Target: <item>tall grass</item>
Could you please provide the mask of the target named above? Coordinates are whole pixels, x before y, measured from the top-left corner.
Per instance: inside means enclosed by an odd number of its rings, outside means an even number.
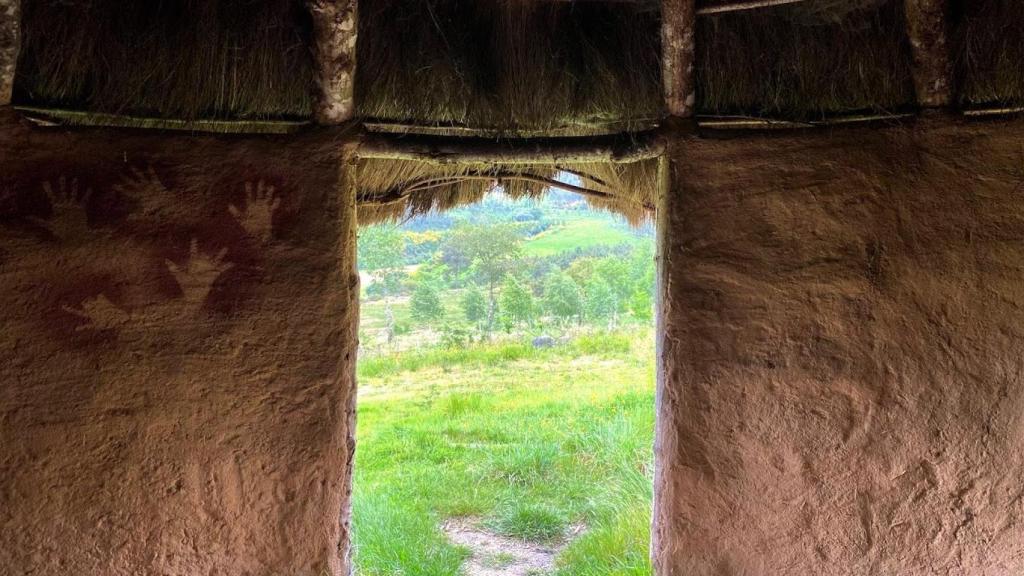
[[[582,530],[557,559],[559,575],[650,575],[648,559],[654,405],[653,336],[647,331],[591,335],[554,349],[535,350],[527,345],[508,343],[478,345],[462,350],[437,350],[397,356],[360,373],[365,392],[360,398],[353,506],[353,520],[357,573],[361,576],[446,576],[456,574],[467,551],[449,543],[439,527],[450,517],[472,517],[485,528],[512,537],[558,545],[571,533]]]
[[[629,352],[632,340],[638,333],[600,332],[580,336],[567,344],[550,348],[535,348],[528,342],[500,342],[462,347],[441,347],[420,349],[360,359],[357,373],[359,378],[375,378],[433,368],[447,370],[457,367],[472,367],[485,368],[522,360],[568,359],[586,355],[624,354]]]

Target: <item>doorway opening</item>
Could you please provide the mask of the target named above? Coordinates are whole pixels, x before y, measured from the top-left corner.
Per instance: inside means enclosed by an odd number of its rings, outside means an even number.
[[[362,278],[357,443],[353,482],[352,517],[355,572],[360,576],[459,576],[574,574],[603,575],[652,574],[649,556],[652,490],[655,389],[654,321],[655,259],[653,219],[627,218],[593,205],[593,200],[551,186],[532,195],[507,195],[498,184],[476,202],[444,211],[408,212],[399,220],[360,227],[359,270]],[[557,178],[572,189],[575,177],[561,173]]]

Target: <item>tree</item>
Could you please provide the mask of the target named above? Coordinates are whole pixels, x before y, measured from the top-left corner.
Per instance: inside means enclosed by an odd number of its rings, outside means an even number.
[[[447,286],[448,266],[442,262],[435,260],[431,260],[421,265],[415,272],[415,282],[428,283],[440,292]]]
[[[448,250],[462,255],[462,259],[471,263],[469,270],[478,281],[488,288],[488,309],[486,327],[489,333],[493,328],[497,306],[495,289],[521,257],[520,239],[516,226],[508,223],[484,226],[463,225],[457,228],[450,237]]]
[[[649,289],[638,288],[630,298],[629,305],[630,310],[636,319],[645,322],[649,322],[653,317],[653,305],[651,293]]]
[[[481,321],[485,318],[487,310],[487,302],[477,286],[473,285],[464,294],[461,301],[461,306],[466,320],[475,326],[479,327]]]
[[[519,324],[531,324],[534,317],[534,305],[533,296],[529,289],[519,282],[515,277],[510,275],[506,278],[501,291],[500,309],[503,322],[509,329],[513,326]]]
[[[577,283],[567,274],[560,272],[554,272],[548,276],[545,285],[543,299],[546,311],[560,321],[565,322],[575,317],[578,321],[582,317],[583,301],[581,291]]]
[[[402,266],[404,262],[405,238],[401,231],[394,225],[379,225],[364,228],[360,231],[357,246],[358,262],[361,269],[369,273],[372,283],[378,285],[385,302],[385,312],[387,339],[389,343],[395,338],[394,316],[390,304],[390,295],[396,292],[403,273]]]
[[[430,282],[421,281],[416,283],[414,290],[410,299],[410,314],[413,320],[421,325],[428,325],[433,324],[443,318],[445,311],[435,286]]]
[[[656,266],[653,246],[644,244],[635,247],[634,252],[631,256],[629,265],[634,277],[633,291],[630,297],[628,306],[634,317],[638,320],[648,322],[653,318],[653,307],[656,278]]]
[[[389,224],[383,224],[363,228],[360,230],[357,247],[359,267],[364,270],[373,273],[378,271],[394,269],[402,266],[404,260],[405,238],[403,234],[396,226]]]
[[[625,310],[625,304],[632,293],[636,282],[639,270],[632,269],[628,261],[619,257],[606,257],[597,261],[594,270],[594,277],[601,280],[613,291],[616,302],[614,312]]]
[[[595,276],[587,287],[587,312],[593,318],[599,320],[608,320],[610,327],[614,326],[616,315],[618,311],[618,298],[616,293],[613,289],[604,279],[599,276]]]

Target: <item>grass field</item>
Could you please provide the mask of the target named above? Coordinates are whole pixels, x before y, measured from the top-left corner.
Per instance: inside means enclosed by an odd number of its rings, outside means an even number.
[[[426,350],[361,361],[353,514],[356,568],[359,576],[457,576],[471,551],[451,544],[440,527],[449,518],[470,518],[492,533],[555,545],[577,532],[555,559],[559,576],[620,576],[652,574],[648,559],[654,408],[654,350],[650,329],[629,332],[583,336],[567,345],[541,351],[517,342],[483,345],[457,350]]]
[[[572,251],[577,248],[584,249],[596,246],[612,246],[635,241],[636,237],[632,234],[626,226],[617,223],[610,218],[588,218],[571,220],[562,225],[556,226],[528,240],[523,246],[524,253],[533,256],[547,256]]]

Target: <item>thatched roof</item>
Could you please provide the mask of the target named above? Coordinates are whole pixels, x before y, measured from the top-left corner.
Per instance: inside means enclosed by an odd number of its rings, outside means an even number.
[[[956,64],[961,104],[966,106],[975,105],[1024,105],[1024,3],[1019,0],[956,0],[953,4],[953,20],[958,24],[955,28],[953,53]]]
[[[489,163],[464,163],[441,166],[432,163],[412,160],[364,159],[358,163],[358,180],[360,185],[359,222],[365,224],[401,219],[434,211],[441,211],[478,201],[491,191],[500,190],[514,198],[537,197],[553,186],[581,193],[592,206],[621,214],[636,225],[652,217],[656,200],[658,160],[646,160],[630,163],[596,163],[553,165],[505,165]]]
[[[359,221],[365,224],[387,219],[395,220],[433,211],[441,211],[479,200],[491,191],[501,190],[513,198],[536,197],[549,188],[557,188],[582,194],[593,206],[622,214],[635,223],[643,222],[653,214],[658,186],[658,166],[665,142],[656,132],[649,132],[627,137],[570,138],[496,142],[485,138],[467,138],[456,142],[433,136],[366,134],[360,146],[357,180],[359,184]]]
[[[376,129],[496,138],[574,136],[647,130],[664,118],[661,71],[661,0],[363,0],[359,3],[357,57],[354,98],[357,118]],[[111,0],[23,0],[22,46],[15,84],[15,103],[23,106],[68,108],[76,123],[108,122],[110,113],[148,117],[127,125],[158,127],[160,119],[309,120],[313,115],[318,69],[314,64],[319,27],[305,0],[166,0],[158,2]],[[890,115],[917,110],[923,78],[910,42],[903,0],[745,0],[775,6],[737,12],[725,11],[739,0],[697,0],[694,80],[697,115],[815,121],[853,114]],[[511,165],[483,160],[441,165],[409,159],[368,158],[360,162],[362,214],[369,220],[443,208],[475,200],[499,184],[514,196],[536,194],[560,171],[578,172],[592,202],[641,219],[655,198],[655,162]],[[1019,0],[950,0],[949,45],[955,72],[951,81],[954,105],[1024,106],[1024,11]],[[263,131],[290,129],[274,124]]]
[[[310,57],[310,20],[303,0],[189,0],[149,1],[99,0],[22,0],[22,46],[15,88],[15,102],[102,112],[183,119],[202,118],[272,118],[309,117],[312,99],[312,61]]]
[[[698,18],[696,79],[698,111],[705,114],[801,119],[859,112],[896,112],[915,105],[910,49],[906,36],[901,2],[833,2],[829,11],[825,2],[797,3],[776,8],[710,15]]]
[[[661,115],[658,15],[643,4],[631,3],[450,0],[444,1],[402,0],[377,0],[364,6],[361,17],[359,88],[360,111],[366,117],[404,122],[437,123],[490,127],[546,128],[633,120],[639,127],[648,126]]]
[[[356,95],[360,117],[419,125],[467,126],[502,131],[573,129],[584,131],[646,129],[661,116],[659,11],[657,0],[364,0],[360,6]],[[170,118],[309,118],[313,91],[310,18],[303,0],[175,0],[160,2],[124,2],[120,0],[23,0],[23,42],[14,97],[19,104]],[[697,25],[697,113],[804,118],[866,110],[893,111],[914,105],[909,49],[900,0],[805,0],[785,6],[699,17]],[[953,47],[963,103],[1024,103],[1024,15],[1019,0],[954,0],[951,20]],[[704,0],[697,5],[705,10],[728,0]]]

